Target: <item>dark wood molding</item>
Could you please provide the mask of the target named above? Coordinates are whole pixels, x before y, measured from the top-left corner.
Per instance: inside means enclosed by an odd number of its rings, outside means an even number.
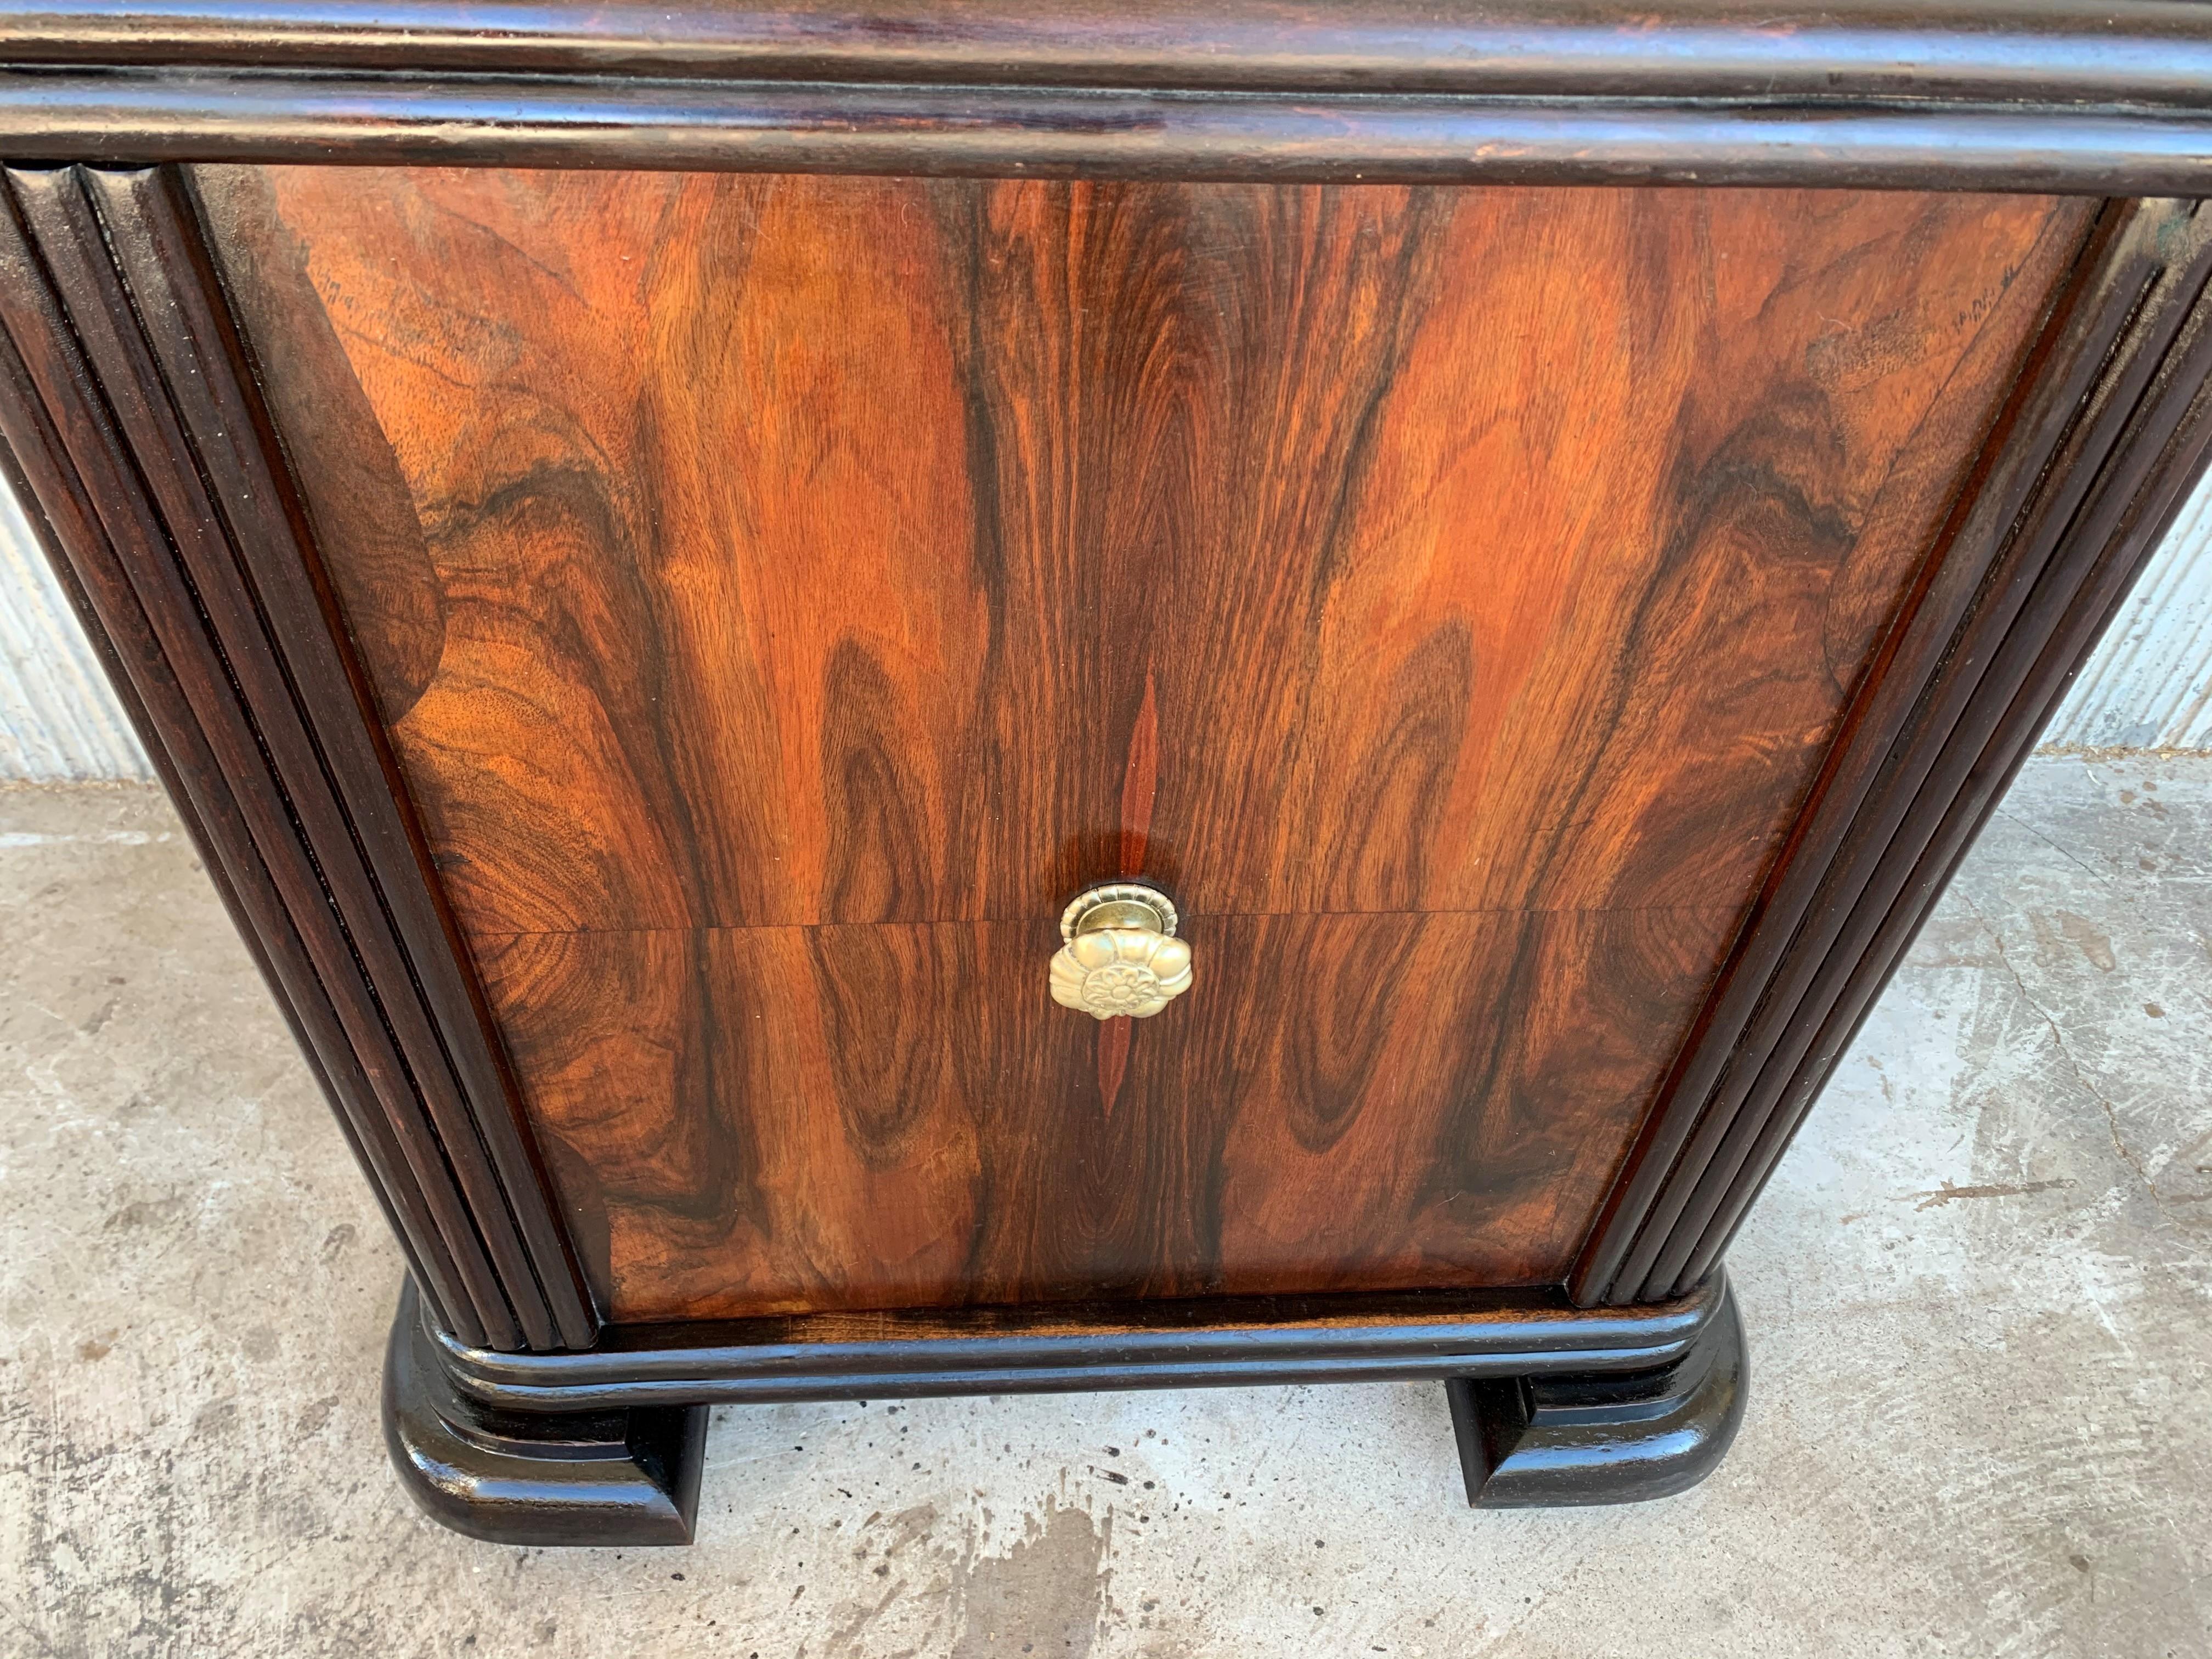
[[[2197,299],[2136,405],[2121,440],[2098,468],[2087,498],[2067,528],[2064,547],[2030,601],[2044,614],[2005,647],[2019,687],[1972,755],[1972,729],[1961,735],[1951,762],[1967,769],[1923,846],[1908,840],[1887,853],[1880,890],[1896,894],[1878,920],[1866,911],[1874,929],[1863,951],[1830,966],[1835,996],[1788,1079],[1763,1097],[1756,1134],[1743,1125],[1730,1180],[1697,1210],[1704,1224],[1674,1279],[1686,1285],[1717,1261],[1928,915],[2179,512],[2212,451],[2212,311],[2200,264]]]
[[[1620,1503],[1663,1496],[1696,1483],[1723,1456],[1744,1413],[1747,1368],[1742,1326],[1730,1290],[1717,1274],[1690,1296],[1662,1307],[1577,1314],[1556,1291],[1270,1298],[867,1316],[821,1316],[610,1334],[600,1353],[513,1355],[470,1349],[426,1320],[412,1285],[404,1290],[388,1344],[382,1407],[387,1446],[404,1486],[432,1517],[469,1535],[510,1544],[635,1546],[690,1541],[709,1401],[859,1399],[1334,1381],[1444,1380],[1471,1504],[1482,1507]]]
[[[2212,23],[2187,0],[2125,0],[2102,5],[1978,0],[1908,7],[1893,0],[1833,0],[1815,7],[1701,0],[1633,9],[1613,0],[1499,0],[1449,7],[1332,0],[1292,7],[1271,0],[1100,8],[1058,0],[947,5],[934,0],[798,0],[794,4],[659,4],[652,0],[279,1],[276,3],[66,1],[0,11],[9,59],[27,64],[375,70],[699,79],[1408,92],[1553,96],[1986,100],[2212,107]]]
[[[2179,0],[2096,8],[1999,0],[1916,9],[1872,2],[1776,11],[1724,0],[1633,10],[1614,4],[1479,6],[1455,15],[1407,6],[1233,4],[1107,11],[1050,0],[1033,7],[811,4],[787,9],[470,3],[396,7],[279,0],[275,4],[57,4],[7,14],[0,25],[0,154],[55,161],[293,160],[880,173],[1526,183],[1722,183],[2187,194],[2212,188],[2212,16]]]
[[[175,788],[250,940],[315,1062],[441,1316],[495,1346],[574,1346],[592,1340],[597,1322],[557,1223],[502,1065],[323,595],[289,484],[179,180],[155,172],[101,173],[73,169],[9,171],[0,228],[0,427],[148,743]]]
[[[555,77],[375,76],[110,71],[57,74],[0,70],[0,145],[23,160],[292,161],[969,176],[1161,178],[1221,181],[1784,185],[2112,194],[2212,192],[2212,116],[2064,106],[1778,107],[1765,104],[1223,94],[1047,88],[638,82]]]
[[[249,906],[230,874],[231,859],[212,836],[200,809],[204,790],[191,787],[166,738],[171,721],[155,716],[141,694],[139,678],[103,623],[46,508],[48,501],[94,557],[112,557],[100,551],[99,532],[70,477],[54,431],[28,401],[35,398],[4,331],[0,329],[0,485],[13,492],[124,710],[238,934],[269,987],[312,1078],[328,1101],[358,1164],[373,1170],[369,1152],[356,1132],[348,1103],[325,1067],[305,1020],[307,1012],[281,989],[295,960],[258,931],[255,908]],[[380,1180],[369,1183],[393,1235],[416,1261],[408,1227]],[[38,459],[48,494],[43,496],[17,459],[18,441]],[[155,686],[163,684],[161,672],[143,652],[144,637],[133,636],[140,653],[134,659]],[[11,398],[24,400],[13,422],[8,405]],[[196,750],[188,744],[184,752],[187,761]]]
[[[1711,1316],[1680,1357],[1663,1365],[1626,1374],[1595,1372],[1452,1377],[1445,1384],[1468,1503],[1474,1508],[1547,1507],[1641,1501],[1679,1493],[1703,1480],[1723,1457],[1740,1425],[1747,1401],[1748,1364],[1743,1328],[1731,1293],[1722,1291]]]
[[[584,1352],[499,1352],[475,1346],[444,1328],[430,1335],[457,1389],[483,1404],[514,1411],[565,1413],[628,1409],[662,1404],[916,1396],[1637,1371],[1672,1364],[1686,1354],[1729,1300],[1722,1273],[1680,1297],[1638,1307],[1577,1310],[1556,1290],[1358,1293],[796,1316],[659,1327],[609,1327],[598,1347]]]
[[[1448,1379],[1471,1491],[1485,1504],[1650,1496],[1693,1481],[1723,1452],[1743,1407],[1742,1334],[1719,1265],[1729,1241],[1973,838],[2212,452],[2212,216],[2185,197],[2212,196],[2212,9],[2181,0],[1982,0],[1930,9],[1868,0],[1777,12],[1741,0],[1420,7],[1254,0],[1101,14],[1057,0],[740,6],[295,0],[107,6],[64,0],[0,23],[0,152],[18,164],[0,175],[0,482],[18,489],[142,738],[405,1249],[413,1279],[391,1346],[386,1433],[415,1496],[449,1524],[510,1541],[678,1541],[690,1534],[708,1403],[1390,1378]],[[1979,456],[1923,558],[1924,519],[1895,568],[1914,573],[1800,805],[1810,759],[1773,809],[1791,828],[1708,995],[1728,919],[1629,1100],[1668,1074],[1616,1177],[1625,1117],[1542,1268],[1491,1283],[1571,1276],[1556,1289],[1413,1291],[840,1313],[603,1328],[519,1103],[515,1078],[317,553],[285,447],[206,236],[221,199],[168,162],[223,161],[1271,181],[1797,185],[2073,193],[2049,234],[1953,457]]]
[[[387,1450],[403,1487],[428,1516],[471,1537],[510,1545],[630,1547],[683,1545],[692,1540],[710,1408],[700,1404],[558,1414],[518,1413],[485,1404],[459,1390],[424,1323],[416,1287],[404,1285],[386,1347],[380,1413]]]
[[[2212,360],[2204,294],[2212,267],[2212,222],[2195,202],[2147,201],[2113,204],[1990,442],[1977,485],[1961,500],[1935,581],[1898,630],[1893,657],[1867,689],[1818,790],[1579,1263],[1571,1289],[1581,1304],[1663,1297],[1711,1266],[1984,818],[2203,464],[2207,442],[2202,389]]]

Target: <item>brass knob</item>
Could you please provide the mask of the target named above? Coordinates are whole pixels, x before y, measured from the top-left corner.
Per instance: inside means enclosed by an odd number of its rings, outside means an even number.
[[[1192,983],[1192,952],[1188,944],[1175,938],[1179,916],[1164,894],[1146,884],[1116,883],[1094,886],[1078,896],[1064,911],[1060,927],[1066,944],[1052,958],[1049,978],[1051,995],[1062,1006],[1088,1012],[1101,1020],[1123,1016],[1142,1019],[1158,1013]]]

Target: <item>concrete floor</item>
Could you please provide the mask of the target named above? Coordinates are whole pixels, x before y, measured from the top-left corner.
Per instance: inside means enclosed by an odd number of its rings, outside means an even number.
[[[372,1202],[163,803],[141,789],[0,792],[0,1654],[425,1655],[1044,1656],[1860,1654],[2202,1655],[2212,1651],[2212,759],[2035,762],[1891,990],[1733,1256],[1753,1350],[1753,1402],[1734,1453],[1708,1484],[1680,1498],[1614,1510],[1471,1514],[1462,1506],[1441,1389],[1390,1385],[766,1408],[716,1413],[697,1547],[687,1552],[527,1552],[465,1541],[418,1517],[386,1471],[376,1419],[379,1356],[400,1270]]]

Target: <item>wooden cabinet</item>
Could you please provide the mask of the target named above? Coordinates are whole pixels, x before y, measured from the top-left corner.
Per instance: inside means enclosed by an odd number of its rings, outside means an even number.
[[[292,457],[324,564],[602,1311],[617,1322],[1113,1297],[1560,1283],[1987,434],[2094,210],[2078,198],[1801,192],[1078,183],[288,167],[203,173],[213,244]],[[1044,994],[1062,906],[1088,882],[1150,878],[1179,906],[1199,989],[1153,1021],[1073,1018]]]
[[[963,10],[921,33],[887,14],[483,13],[387,40],[300,16],[149,18],[129,38],[65,8],[23,38],[46,66],[0,87],[15,155],[0,240],[0,430],[144,734],[410,1252],[386,1390],[394,1455],[433,1512],[483,1536],[638,1541],[686,1536],[708,1401],[1364,1376],[1447,1378],[1474,1500],[1592,1502],[1679,1490],[1720,1456],[1743,1405],[1741,1339],[1718,1258],[1823,1079],[2201,462],[2208,231],[2175,189],[2212,159],[2193,112],[2212,25],[2111,21],[2094,74],[2049,8],[2009,31],[1860,22],[1801,40],[1713,11],[1624,29],[1499,13],[1425,25],[1316,7],[1128,22]],[[1073,897],[1103,882],[1159,896],[1086,958]],[[1091,1018],[1051,994],[1108,962],[1139,1018]],[[1188,962],[1188,990],[1158,1006],[1145,964]],[[1990,159],[2027,122],[2045,149]]]

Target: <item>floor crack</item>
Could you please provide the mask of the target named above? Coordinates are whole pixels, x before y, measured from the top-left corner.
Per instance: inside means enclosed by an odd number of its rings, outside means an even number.
[[[2111,874],[2094,868],[2042,830],[2000,806],[1996,814],[2035,837],[2102,885],[2109,888],[2113,884]]]
[[[2106,1116],[2111,1140],[2118,1156],[2136,1176],[2163,1218],[2171,1219],[2163,1198],[2142,1162],[2126,1146],[2120,1131],[2115,1106],[2088,1075],[2068,1042],[2057,1021],[2033,994],[2011,958],[1998,929],[1963,890],[1958,896],[1993,943],[2001,963],[2023,1000],[2045,1025],[2057,1049],[2071,1070],[2081,1088],[2099,1103]]]

